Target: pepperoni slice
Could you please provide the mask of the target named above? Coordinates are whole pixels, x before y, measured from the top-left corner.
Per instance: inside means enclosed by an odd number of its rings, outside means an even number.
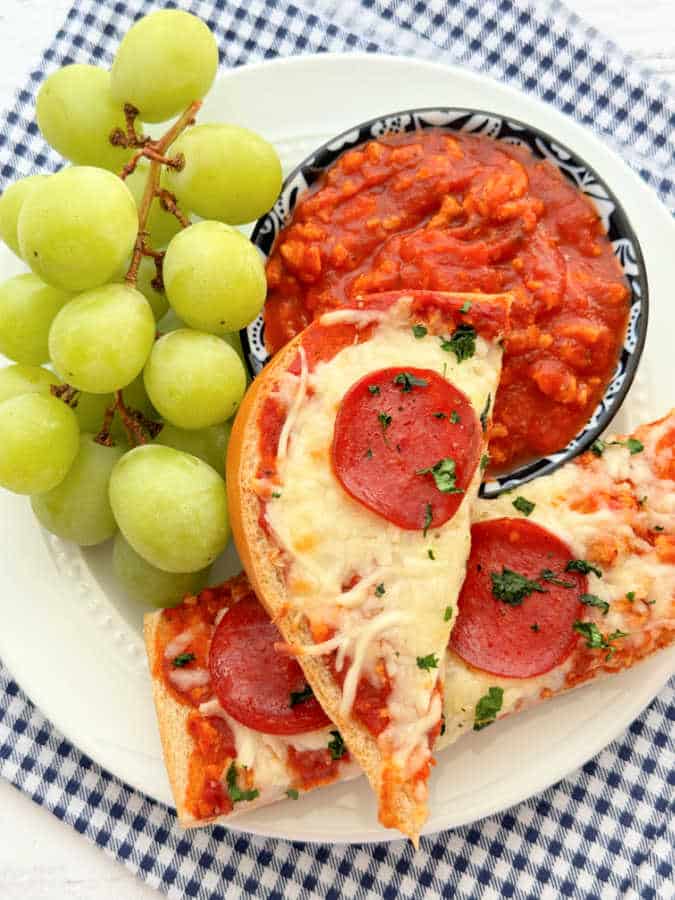
[[[241,724],[264,733],[290,735],[325,727],[330,721],[315,698],[300,699],[291,707],[291,693],[301,694],[307,687],[306,679],[297,661],[290,656],[275,649],[275,645],[283,640],[278,630],[255,597],[247,597],[231,607],[218,624],[212,639],[209,655],[209,669],[213,689],[223,709]]]
[[[355,383],[344,396],[335,421],[332,456],[335,474],[346,491],[369,509],[404,529],[413,530],[440,526],[451,518],[458,508],[478,464],[482,441],[481,426],[467,397],[433,370],[396,367],[372,372]]]
[[[450,639],[450,648],[472,666],[497,675],[515,678],[525,678],[545,673],[565,660],[578,640],[572,625],[581,615],[580,595],[587,591],[587,578],[582,574],[565,571],[566,564],[574,557],[568,546],[548,530],[525,520],[503,518],[475,524],[472,528],[472,546],[465,580],[458,602],[458,617]],[[492,574],[501,575],[505,568],[537,584],[543,592],[534,589],[520,599],[511,590],[511,604],[495,596]]]

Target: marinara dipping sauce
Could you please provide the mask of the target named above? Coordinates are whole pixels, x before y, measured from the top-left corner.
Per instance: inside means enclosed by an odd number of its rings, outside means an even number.
[[[265,311],[267,349],[274,353],[315,317],[360,295],[392,289],[427,289],[489,293],[513,290],[512,330],[506,342],[503,374],[496,400],[489,444],[493,471],[504,471],[528,460],[561,449],[584,426],[612,377],[626,330],[629,308],[629,289],[594,206],[550,163],[537,159],[529,149],[500,142],[485,136],[429,130],[385,137],[344,153],[298,202],[290,223],[280,234],[267,264],[268,296]]]

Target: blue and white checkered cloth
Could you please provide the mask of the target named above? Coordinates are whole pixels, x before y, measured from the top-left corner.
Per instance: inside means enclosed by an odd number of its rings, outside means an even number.
[[[218,827],[185,834],[177,827],[174,814],[109,775],[65,740],[28,700],[0,662],[0,774],[170,897],[216,900],[249,894],[261,898],[421,897],[674,898],[675,794],[674,734],[675,690],[668,686],[623,736],[581,769],[536,798],[471,826],[423,839],[417,852],[404,842],[366,846],[308,845],[246,836]],[[599,132],[675,210],[675,95],[559,4],[515,0],[307,0],[286,3],[275,0],[196,0],[178,4],[201,15],[218,36],[224,66],[299,53],[358,50],[394,52],[465,65],[540,97]],[[43,142],[32,119],[35,93],[45,74],[68,61],[109,63],[117,42],[134,19],[156,7],[176,5],[148,0],[78,0],[0,124],[0,188],[15,177],[58,166],[58,158]]]

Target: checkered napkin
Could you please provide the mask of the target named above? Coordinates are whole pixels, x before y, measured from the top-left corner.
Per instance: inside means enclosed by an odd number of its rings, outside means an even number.
[[[673,747],[675,691],[667,687],[625,734],[582,768],[535,799],[471,826],[423,839],[417,852],[403,842],[365,846],[310,845],[251,837],[217,827],[186,834],[177,827],[173,812],[119,782],[66,741],[28,700],[0,662],[0,774],[170,897],[217,900],[248,894],[264,898],[419,897],[675,897],[673,871],[675,771]],[[671,209],[675,209],[675,98],[666,85],[635,68],[630,60],[558,4],[504,0],[305,0],[293,3],[258,0],[215,0],[211,2],[180,3],[203,17],[218,36],[223,64],[230,66],[280,55],[329,51],[386,51],[457,63],[482,71],[542,98],[600,132],[658,192]],[[59,160],[42,141],[32,120],[35,91],[47,72],[71,61],[109,63],[115,46],[134,18],[166,3],[138,0],[78,0],[0,126],[0,187],[19,176],[58,166]]]

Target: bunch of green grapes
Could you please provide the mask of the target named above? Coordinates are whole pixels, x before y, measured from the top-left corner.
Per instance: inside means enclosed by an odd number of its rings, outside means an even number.
[[[228,543],[229,527],[224,475],[230,424],[248,385],[238,332],[259,314],[267,291],[260,253],[236,227],[262,216],[276,200],[281,184],[281,166],[273,147],[259,135],[233,124],[194,124],[195,112],[215,79],[219,51],[209,28],[193,14],[168,8],[137,21],[121,41],[110,71],[90,65],[68,65],[48,76],[38,94],[35,119],[45,138],[68,162],[56,174],[30,176],[6,187],[0,198],[0,238],[31,270],[0,284],[0,353],[13,362],[0,370],[0,487],[28,495],[37,520],[51,533],[87,548],[114,539],[113,566],[126,591],[152,604],[167,605],[204,585],[210,566]],[[145,138],[143,124],[174,120],[162,138]]]

